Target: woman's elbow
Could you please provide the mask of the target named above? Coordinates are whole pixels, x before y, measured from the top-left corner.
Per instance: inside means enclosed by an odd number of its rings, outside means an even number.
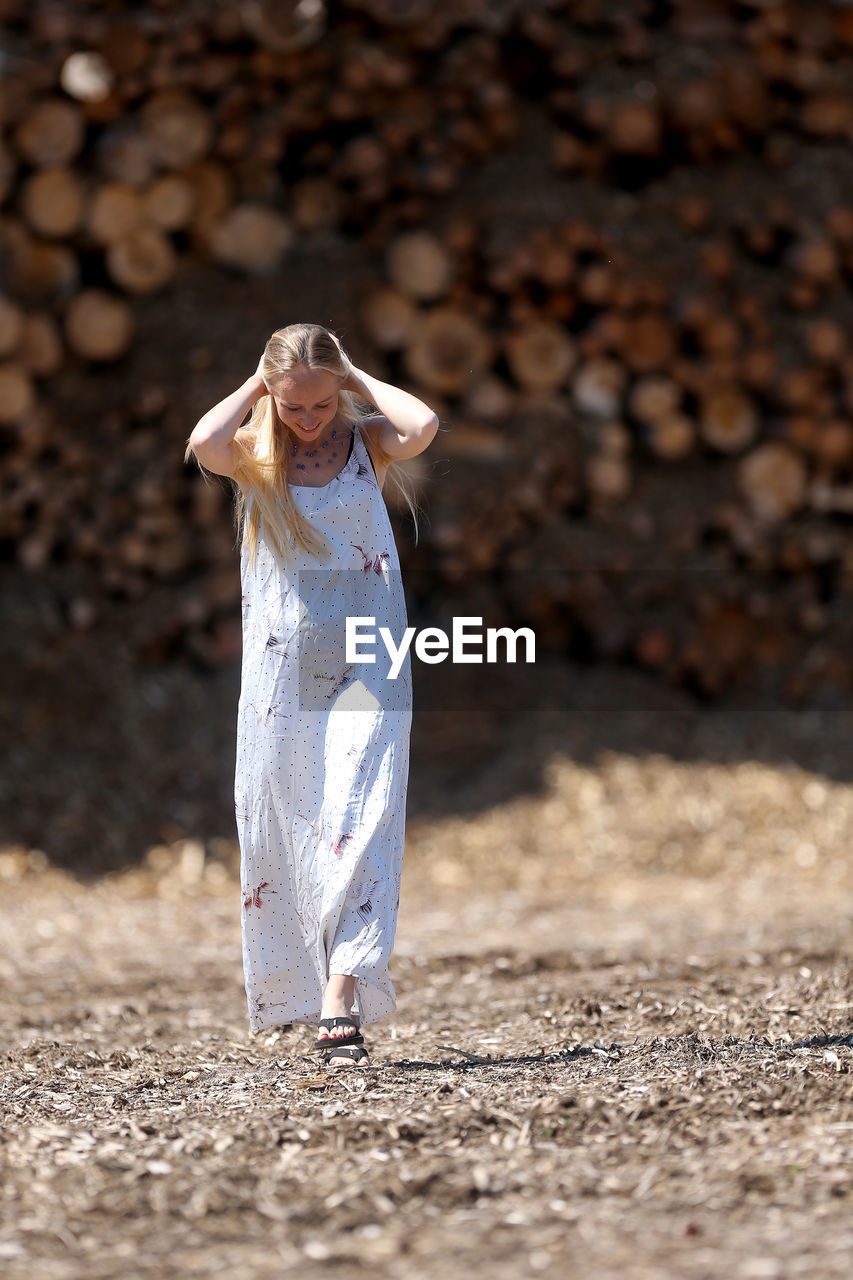
[[[207,437],[205,418],[203,416],[196,424],[191,433],[189,439],[188,444],[194,448],[199,444],[204,442]]]

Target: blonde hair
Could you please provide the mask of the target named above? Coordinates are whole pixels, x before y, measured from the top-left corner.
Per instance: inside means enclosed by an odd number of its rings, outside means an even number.
[[[255,566],[260,518],[263,514],[267,542],[280,565],[286,569],[296,549],[323,562],[330,560],[332,549],[325,536],[302,515],[292,497],[286,473],[287,454],[296,438],[279,417],[273,395],[266,394],[254,404],[249,421],[235,434],[235,529],[238,541],[247,540],[252,570]],[[268,386],[274,378],[299,366],[324,371],[343,381],[347,371],[342,353],[329,330],[317,324],[296,323],[275,331],[266,344],[260,369]],[[392,457],[364,431],[361,435],[375,468],[384,466],[406,502],[413,517],[417,542],[417,506]],[[350,427],[369,415],[359,411],[357,397],[351,391],[339,391],[337,418]],[[253,501],[251,508],[238,480],[250,491]],[[188,447],[185,462],[193,451]]]

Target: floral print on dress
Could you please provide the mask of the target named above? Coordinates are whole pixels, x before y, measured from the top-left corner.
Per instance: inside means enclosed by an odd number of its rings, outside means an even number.
[[[364,921],[368,925],[373,921],[374,901],[381,884],[380,880],[373,881],[360,887],[356,897],[363,900],[358,903],[356,909]]]
[[[263,882],[247,893],[244,893],[243,900],[243,904],[244,908],[254,907],[261,908],[264,904],[261,894],[263,892],[268,895],[278,892],[272,888],[269,882]]]
[[[332,841],[332,851],[336,857],[340,857],[345,851],[346,845],[354,839],[353,835],[349,833],[342,833]]]
[[[390,564],[391,558],[390,554],[387,550],[376,554],[366,552],[360,545],[354,543],[350,544],[361,553],[363,560],[362,571],[368,574],[371,570],[378,575],[386,576],[386,569]]]

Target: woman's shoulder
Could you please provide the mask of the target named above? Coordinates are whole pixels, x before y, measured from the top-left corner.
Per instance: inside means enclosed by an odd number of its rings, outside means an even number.
[[[378,433],[388,421],[386,417],[378,413],[363,414],[355,420],[353,424],[363,436],[376,439]]]

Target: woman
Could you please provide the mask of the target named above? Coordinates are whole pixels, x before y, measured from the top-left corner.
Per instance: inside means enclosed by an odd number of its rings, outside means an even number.
[[[354,368],[334,335],[319,325],[293,324],[271,335],[254,376],[202,417],[187,447],[203,467],[236,480],[238,528],[242,526],[243,652],[238,720],[235,802],[241,853],[243,959],[251,1027],[257,1029],[288,1022],[320,1025],[315,1045],[330,1065],[371,1065],[360,1027],[393,1013],[397,1001],[388,971],[399,906],[411,719],[411,674],[408,656],[395,680],[379,648],[372,663],[346,661],[346,617],[369,617],[399,640],[408,624],[398,556],[381,489],[397,461],[414,457],[428,447],[439,427],[437,415],[417,397]],[[359,417],[355,396],[374,404],[378,413]]]

